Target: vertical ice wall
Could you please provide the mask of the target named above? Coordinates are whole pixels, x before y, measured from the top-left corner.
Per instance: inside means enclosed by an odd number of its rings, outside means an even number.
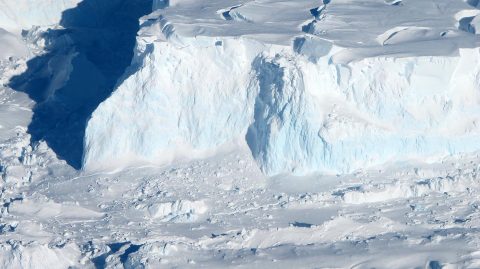
[[[255,104],[254,123],[250,126],[247,139],[254,156],[267,174],[287,173],[291,172],[301,174],[318,171],[340,173],[391,161],[413,158],[434,158],[462,152],[471,152],[480,149],[478,121],[480,115],[478,49],[464,49],[458,57],[371,58],[347,65],[328,64],[324,59],[316,63],[295,59],[280,57],[262,60],[260,66],[256,65],[260,89]]]
[[[179,157],[201,156],[205,152],[215,150],[238,139],[246,141],[261,168],[268,174],[289,173],[302,174],[319,171],[340,173],[393,160],[434,157],[480,149],[478,122],[480,116],[478,94],[478,49],[463,49],[459,56],[389,58],[379,57],[366,59],[346,65],[332,63],[328,55],[315,58],[297,54],[291,47],[267,46],[243,38],[223,39],[208,38],[182,39],[176,43],[148,41],[148,34],[140,38],[136,60],[137,68],[94,113],[86,131],[84,163],[86,167],[101,167],[116,160],[124,164],[140,161],[163,162]],[[173,27],[168,34],[176,34]]]
[[[479,79],[479,49],[460,49],[458,55],[434,56],[370,57],[347,63],[335,62],[335,53],[340,50],[327,41],[310,37],[294,38],[290,45],[273,45],[266,42],[267,36],[261,36],[262,41],[246,36],[221,37],[193,35],[202,28],[188,28],[188,32],[178,32],[175,26],[160,11],[143,19],[132,66],[122,82],[111,96],[96,109],[88,123],[85,136],[83,163],[85,169],[101,169],[108,166],[117,167],[142,162],[164,163],[179,158],[201,157],[215,152],[224,146],[242,144],[247,145],[263,171],[270,175],[282,173],[304,174],[314,172],[345,173],[357,169],[392,161],[414,158],[437,158],[452,154],[480,150],[480,130],[477,126],[480,118]],[[165,8],[173,3],[159,0],[153,2],[153,9]]]
[[[175,45],[167,42],[151,43],[143,47],[145,51],[139,53],[139,58],[134,60],[138,69],[134,72],[116,89],[115,93],[94,112],[88,124],[86,132],[84,162],[85,166],[125,163],[148,160],[155,162],[171,160],[177,158],[199,156],[224,144],[242,138],[251,118],[253,106],[249,105],[255,97],[255,89],[250,86],[250,60],[256,51],[255,42],[248,44],[238,40],[214,40],[208,39],[205,43],[194,46],[187,46],[181,49]]]

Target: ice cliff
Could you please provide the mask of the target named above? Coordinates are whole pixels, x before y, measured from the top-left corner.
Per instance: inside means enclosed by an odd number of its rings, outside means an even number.
[[[113,94],[96,109],[88,122],[85,135],[83,165],[87,169],[122,166],[145,162],[164,163],[180,158],[200,157],[230,146],[248,146],[261,169],[268,175],[286,173],[305,174],[313,172],[346,173],[361,168],[393,161],[412,159],[436,159],[443,156],[480,150],[480,53],[477,36],[463,26],[469,23],[461,14],[472,14],[476,9],[470,2],[437,1],[436,6],[430,1],[404,1],[394,5],[385,2],[368,0],[361,6],[348,1],[325,1],[320,7],[317,1],[213,1],[209,4],[186,0],[158,1],[153,3],[154,12],[143,18],[131,67],[121,80]],[[358,10],[367,7],[373,10],[367,17]],[[429,16],[417,26],[410,23],[421,20],[426,12]],[[376,26],[365,30],[362,23]]]

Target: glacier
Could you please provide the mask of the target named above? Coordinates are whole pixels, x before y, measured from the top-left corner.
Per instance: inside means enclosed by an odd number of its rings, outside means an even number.
[[[54,0],[0,0],[0,235],[0,268],[431,268],[480,268],[480,203],[479,107],[480,0]]]
[[[450,25],[447,31],[430,27],[393,26],[403,24],[396,20],[371,30],[369,39],[358,33],[351,38],[365,45],[354,48],[334,34],[322,32],[322,27],[337,23],[339,16],[329,16],[330,3],[312,10],[316,1],[299,1],[294,4],[286,1],[245,2],[219,11],[192,2],[193,1],[158,1],[153,4],[154,12],[142,19],[133,61],[131,66],[112,95],[95,110],[88,122],[85,134],[83,165],[85,169],[112,168],[147,162],[161,164],[180,159],[208,156],[224,148],[248,146],[262,171],[269,175],[288,173],[302,175],[316,172],[329,173],[345,173],[389,162],[413,159],[434,160],[451,155],[480,150],[479,107],[480,58],[476,35],[462,30],[458,24]],[[459,3],[450,11],[452,18],[472,7],[466,3]],[[225,26],[210,28],[212,20],[224,20]],[[391,8],[390,12],[396,12],[394,5],[382,4],[381,10]],[[409,3],[415,10],[425,5],[426,1],[419,1],[417,5]],[[197,22],[187,25],[188,16],[197,16]],[[340,8],[347,8],[348,1],[336,1]],[[437,48],[427,50],[433,41],[438,42]],[[448,0],[438,2],[452,8]]]

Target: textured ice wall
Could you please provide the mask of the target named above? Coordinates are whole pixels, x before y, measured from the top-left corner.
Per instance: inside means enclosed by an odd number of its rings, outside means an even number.
[[[163,42],[147,44],[135,63],[136,69],[118,88],[113,95],[94,112],[87,126],[85,144],[84,165],[91,166],[110,164],[114,165],[115,161],[128,163],[133,161],[150,160],[157,162],[198,155],[229,142],[242,135],[248,127],[253,111],[254,92],[249,93],[250,73],[250,60],[254,54],[250,50],[257,45],[234,40],[214,41],[208,39],[208,45],[187,46],[182,49],[171,43]]]
[[[411,158],[434,158],[462,152],[470,152],[480,149],[478,121],[480,114],[478,93],[479,85],[479,49],[460,50],[461,56],[455,57],[373,58],[346,65],[335,65],[321,59],[315,64],[301,59],[278,56],[263,59],[260,65],[255,65],[260,87],[255,106],[254,123],[249,129],[247,139],[254,155],[264,171],[269,174],[292,172],[300,174],[317,171],[341,173],[386,162]]]
[[[248,38],[178,37],[174,27],[161,16],[157,19],[145,19],[138,41],[136,56],[131,71],[110,98],[99,106],[88,123],[85,140],[84,165],[87,169],[146,161],[160,163],[183,157],[196,157],[242,139],[247,143],[262,170],[271,175],[282,173],[306,174],[312,172],[328,172],[341,173],[394,160],[413,158],[435,158],[456,153],[480,150],[480,132],[478,125],[480,110],[478,95],[479,83],[479,49],[461,49],[458,56],[406,57],[402,58],[374,57],[347,64],[336,63],[332,59],[336,50],[328,42],[312,43],[316,41],[293,42],[292,46],[263,45]]]
[[[60,22],[63,11],[74,7],[83,0],[13,0],[0,0],[0,25],[7,31],[15,33],[19,33],[24,29],[29,29],[33,26],[46,26],[55,24]]]

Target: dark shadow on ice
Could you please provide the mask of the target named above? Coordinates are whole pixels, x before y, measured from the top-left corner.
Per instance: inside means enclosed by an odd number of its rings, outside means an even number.
[[[120,259],[120,261],[123,265],[128,259],[128,256],[133,253],[137,252],[141,247],[141,245],[135,245],[130,243],[132,242],[124,242],[120,243],[116,243],[108,244],[110,251],[94,258],[92,260],[96,269],[97,267],[98,269],[106,267],[107,259],[110,255],[118,254]],[[92,243],[91,241],[86,244],[85,249],[89,250],[93,248]],[[120,252],[124,246],[128,246],[127,248],[122,251],[124,252]]]
[[[64,29],[50,29],[42,35],[46,42],[47,53],[30,60],[27,64],[28,69],[22,74],[11,79],[9,86],[15,90],[27,93],[36,103],[34,108],[32,121],[28,128],[33,145],[43,139],[55,152],[60,159],[66,160],[68,164],[77,169],[81,168],[81,162],[83,151],[83,140],[87,121],[96,107],[111,94],[117,82],[131,62],[137,33],[139,29],[139,18],[151,11],[152,0],[84,0],[76,7],[63,12],[60,24]]]

